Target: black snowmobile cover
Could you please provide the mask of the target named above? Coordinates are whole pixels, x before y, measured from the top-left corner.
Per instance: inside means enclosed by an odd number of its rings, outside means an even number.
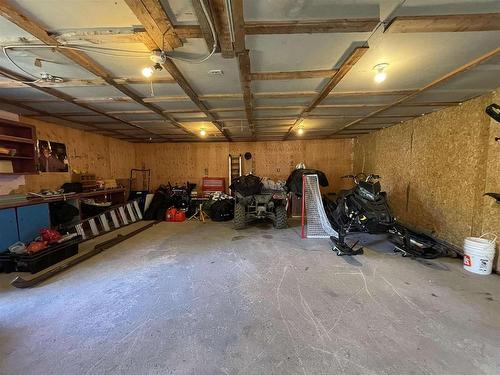
[[[318,174],[318,181],[320,186],[325,187],[329,185],[328,180],[325,174],[321,171],[313,169],[295,169],[290,175],[287,180],[285,185],[289,192],[292,192],[298,196],[302,196],[302,176],[310,174]]]
[[[263,185],[261,181],[261,178],[253,175],[249,175],[245,176],[241,176],[233,180],[229,188],[236,191],[244,196],[248,196],[256,194],[260,194],[262,189]]]

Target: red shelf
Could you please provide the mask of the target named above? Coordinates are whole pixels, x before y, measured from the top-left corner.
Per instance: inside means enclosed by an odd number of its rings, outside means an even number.
[[[19,156],[17,155],[13,156],[0,154],[0,158],[9,159],[34,159],[34,156]]]
[[[5,120],[0,120],[0,147],[16,150],[16,155],[12,155],[0,154],[0,160],[3,164],[12,163],[12,172],[1,172],[0,174],[4,176],[12,175],[36,174],[36,162],[35,147],[36,135],[35,128],[31,125]],[[5,169],[8,171],[10,168]]]
[[[0,141],[4,141],[20,143],[34,144],[34,140],[32,139],[31,139],[20,137],[11,136],[0,134]]]

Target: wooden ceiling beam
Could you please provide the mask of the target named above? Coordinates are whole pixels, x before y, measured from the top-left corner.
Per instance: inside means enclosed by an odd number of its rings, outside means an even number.
[[[344,61],[340,67],[337,72],[308,107],[306,112],[310,112],[325,98],[329,95],[329,94],[335,87],[352,68],[364,54],[368,49],[368,47],[356,47],[353,51],[348,58]]]
[[[126,3],[136,16],[144,27],[149,37],[153,40],[157,47],[164,51],[170,51],[183,45],[181,40],[176,33],[174,28],[159,0],[125,0]]]
[[[432,88],[460,74],[469,70],[496,55],[500,52],[500,47],[498,47],[493,50],[471,61],[436,79],[428,84],[401,98],[396,101],[385,106],[363,117],[351,122],[329,135],[328,137],[333,136],[339,132],[369,118],[374,117],[387,110],[403,103],[413,98],[419,94]],[[399,116],[403,118],[407,116]]]
[[[255,135],[255,131],[253,123],[253,97],[251,89],[251,66],[249,54],[249,50],[246,49],[245,42],[245,34],[243,8],[243,0],[232,0],[231,2],[233,19],[234,35],[234,50],[238,60],[240,83],[244,101],[246,118],[253,137]]]
[[[288,80],[297,79],[320,78],[331,78],[336,74],[337,70],[331,69],[326,70],[319,70],[297,71],[271,72],[255,72],[251,73],[251,80]]]
[[[461,14],[439,15],[403,16],[398,16],[392,19],[386,27],[384,33],[415,33],[438,32],[464,32],[487,31],[496,31],[500,30],[500,13],[479,13],[475,14]]]
[[[230,141],[231,139],[228,133],[224,129],[222,123],[209,112],[207,107],[199,98],[197,94],[183,75],[171,59],[165,57],[165,61],[161,65],[172,77],[183,90],[191,101],[199,108],[222,134]],[[165,11],[158,2],[158,0],[125,0],[133,12],[142,23],[152,40],[156,43],[156,47],[163,50],[161,41],[159,41],[155,36],[156,30],[151,29],[148,25],[151,21],[149,17],[144,14],[144,5],[149,5],[150,7],[155,4],[161,7],[155,7],[155,18],[163,18],[168,20],[168,17]],[[167,116],[177,123],[177,121],[167,113],[163,112],[164,116]],[[144,103],[149,103],[145,99]]]
[[[308,114],[321,103],[338,84],[359,60],[365,53],[368,49],[368,47],[356,47],[351,53],[343,63],[340,67],[337,72],[317,95],[313,100],[302,112],[294,124],[290,127],[288,131],[285,135],[284,140],[286,140],[290,135],[295,127],[299,125]]]
[[[99,115],[110,118],[118,122],[128,126],[134,129],[138,129],[146,132],[153,135],[158,136],[157,134],[151,132],[146,129],[123,120],[113,115],[110,115],[91,106],[84,103],[78,101],[73,97],[65,93],[50,87],[40,87],[33,84],[27,81],[27,78],[19,74],[3,68],[0,68],[0,75],[1,75],[10,79],[15,79],[26,82],[28,86],[37,90],[45,93],[63,101],[73,104],[79,107],[93,112]],[[91,126],[86,123],[81,123],[87,126]],[[23,104],[27,102],[26,100],[23,100]]]
[[[96,79],[88,79],[84,80],[78,79],[71,79],[60,82],[55,82],[33,81],[32,83],[40,87],[51,87],[55,88],[72,87],[97,87],[108,86],[107,82],[100,78]],[[152,81],[144,78],[113,78],[114,82],[120,85],[129,84],[148,84]],[[0,88],[16,88],[29,87],[23,82],[11,80],[7,81],[0,81]],[[165,78],[153,79],[153,84],[169,84],[176,83],[176,81],[169,77]]]
[[[202,2],[206,9],[209,17],[210,17],[213,25],[215,24],[211,9],[209,5],[206,0],[192,0],[192,5],[194,9],[196,17],[200,26],[201,32],[206,44],[208,51],[212,51],[215,42],[217,46],[215,51],[216,53],[220,52],[220,44],[217,39],[214,39],[210,26],[209,21],[204,13],[203,8],[201,2]]]
[[[266,21],[246,22],[244,27],[246,35],[269,34],[285,34],[338,33],[369,32],[373,31],[380,21],[378,18],[368,18],[366,19],[336,19],[326,20],[296,21]]]
[[[415,91],[416,90],[384,90],[382,91],[355,91],[337,92],[333,92],[333,91],[328,95],[329,97],[334,96],[334,97],[355,96],[370,96],[399,95],[406,95]]]
[[[203,34],[201,29],[200,26],[196,25],[176,25],[174,29],[179,38],[183,39],[190,38],[203,38]]]
[[[95,62],[84,53],[79,51],[64,49],[59,49],[58,52],[91,73],[102,79],[107,83],[123,93],[137,103],[144,106],[149,109],[166,118],[175,126],[189,134],[193,134],[167,114],[163,114],[162,110],[150,104],[144,102],[140,96],[125,86],[115,82],[113,77],[101,66]],[[2,2],[0,5],[0,15],[7,19],[30,34],[37,38],[47,45],[60,46],[60,42],[52,36],[38,24],[24,15],[15,8]],[[154,3],[156,0],[142,0],[146,3]]]
[[[234,53],[233,44],[230,35],[230,27],[227,15],[226,2],[225,0],[208,0],[213,17],[215,27],[218,38],[221,53],[222,57],[227,58],[234,58]]]
[[[177,82],[189,98],[207,117],[209,121],[213,123],[220,132],[230,141],[231,139],[229,135],[223,128],[223,126],[218,119],[213,116],[209,111],[207,106],[200,100],[197,94],[173,62],[173,61],[167,58],[162,65],[170,74]]]
[[[246,50],[241,53],[237,53],[239,68],[240,81],[241,83],[243,94],[243,99],[245,107],[245,112],[247,121],[252,133],[254,133],[253,124],[253,98],[251,90],[250,69],[250,63],[249,52],[250,51]]]

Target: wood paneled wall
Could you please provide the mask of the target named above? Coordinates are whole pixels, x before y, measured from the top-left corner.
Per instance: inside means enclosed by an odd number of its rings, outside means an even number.
[[[21,121],[35,126],[38,139],[56,141],[66,145],[69,162],[73,170],[83,171],[94,174],[102,178],[129,178],[130,169],[135,167],[135,149],[133,144],[108,137],[37,120],[29,118],[21,118]],[[69,173],[46,173],[16,177],[0,177],[1,194],[17,192],[22,193],[44,189],[57,189],[65,182],[70,181],[71,177]]]
[[[251,152],[253,156],[251,160],[242,162],[244,173],[252,172],[259,176],[285,180],[298,162],[304,162],[307,167],[318,169],[325,172],[330,182],[329,191],[336,191],[345,186],[346,182],[339,177],[352,172],[353,148],[353,142],[350,138],[329,140],[254,142],[222,142],[188,143],[138,144],[136,148],[136,165],[152,169],[152,183],[153,187],[170,182],[180,184],[188,181],[200,184],[203,176],[228,178],[228,154],[237,155]]]
[[[396,215],[403,221],[418,227],[436,232],[438,236],[462,247],[464,237],[494,231],[500,234],[500,206],[491,198],[482,196],[487,191],[500,192],[500,143],[494,141],[494,137],[500,134],[500,125],[484,113],[486,106],[498,100],[498,91],[464,103],[460,106],[448,108],[359,138],[355,143],[354,170],[370,172],[382,175],[382,187],[388,192],[389,202]]]

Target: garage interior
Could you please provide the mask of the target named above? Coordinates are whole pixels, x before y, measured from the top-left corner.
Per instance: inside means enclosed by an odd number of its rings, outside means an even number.
[[[500,263],[496,238],[500,231],[500,0],[73,0],[0,0],[0,333],[0,374],[500,374]]]

